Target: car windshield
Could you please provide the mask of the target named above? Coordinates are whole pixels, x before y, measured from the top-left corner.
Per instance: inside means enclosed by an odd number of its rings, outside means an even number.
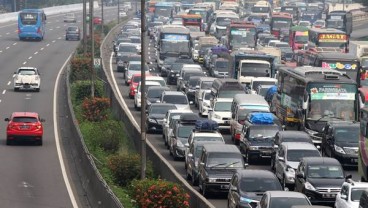
[[[204,81],[202,82],[201,83],[201,89],[211,89],[212,85],[213,82],[211,81]]]
[[[161,95],[164,90],[165,92],[165,89],[149,89],[147,93],[147,97],[150,98],[160,98]]]
[[[207,167],[212,167],[221,168],[225,167],[234,168],[239,168],[244,167],[244,166],[241,154],[227,153],[213,153],[208,156],[207,163]]]
[[[198,85],[199,79],[189,79],[188,85],[191,87],[194,87]]]
[[[364,191],[368,191],[368,188],[352,188],[351,191],[351,201],[359,202],[362,194]]]
[[[216,68],[227,68],[229,64],[229,62],[227,61],[217,61],[215,65]]]
[[[139,38],[130,38],[132,43],[141,43],[141,39]]]
[[[18,15],[20,15],[21,23],[24,25],[36,25],[38,21],[39,15],[36,13],[29,13],[23,12]]]
[[[232,98],[237,94],[245,94],[245,91],[237,90],[222,90],[218,93],[218,97],[221,98]]]
[[[211,93],[205,93],[204,98],[204,100],[209,100],[213,97]]]
[[[178,137],[187,138],[189,137],[194,128],[194,126],[180,126],[178,129]]]
[[[219,101],[215,103],[214,111],[224,111],[229,112],[231,110],[231,106],[232,102],[221,102]]]
[[[282,188],[279,182],[276,178],[272,179],[274,178],[267,179],[269,178],[242,178],[240,182],[240,188],[242,192],[262,192],[276,190],[282,190]]]
[[[335,166],[329,165],[323,164],[325,165],[309,165],[307,171],[309,179],[310,178],[344,178],[344,176],[342,168],[339,166]]]
[[[275,85],[275,81],[253,81],[252,84],[252,89],[255,90],[261,85]]]
[[[340,127],[335,129],[335,135],[334,133],[335,142],[343,142],[354,143],[358,143],[359,141],[359,136],[360,128],[357,124],[356,126],[348,127]]]
[[[38,121],[38,119],[34,117],[13,117],[12,122],[27,123],[34,123]]]
[[[172,109],[176,109],[176,107],[174,106],[151,106],[149,114],[166,114],[168,110]]]
[[[165,95],[163,99],[164,104],[165,103],[180,104],[188,104],[188,101],[185,95]]]
[[[66,30],[71,31],[75,31],[73,32],[78,31],[78,27],[68,27],[68,29]]]
[[[139,83],[141,80],[141,76],[133,76],[132,81],[134,83]]]
[[[21,75],[36,75],[36,72],[34,70],[30,69],[22,69],[18,71],[18,74]]]
[[[300,149],[296,149],[294,150],[288,150],[287,153],[287,160],[290,161],[294,162],[298,162],[304,157],[319,157],[321,156],[318,150],[308,150]]]
[[[265,126],[262,125],[258,126],[252,126],[250,129],[249,139],[250,138],[271,138],[275,137],[276,134],[279,130],[280,129],[276,126]]]
[[[295,205],[311,205],[309,201],[305,198],[292,198],[287,196],[287,192],[286,191],[285,197],[271,197],[270,201],[270,205],[269,208],[290,208]]]

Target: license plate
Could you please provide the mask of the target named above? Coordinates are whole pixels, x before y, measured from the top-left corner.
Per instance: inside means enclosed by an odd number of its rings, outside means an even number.
[[[229,189],[229,185],[221,185],[221,189]]]
[[[323,198],[335,198],[336,196],[336,194],[323,194]]]
[[[24,88],[30,88],[30,85],[24,85]]]
[[[27,125],[23,126],[20,126],[20,129],[29,129],[29,126],[25,126]]]
[[[230,124],[230,121],[227,120],[223,122],[226,124]]]

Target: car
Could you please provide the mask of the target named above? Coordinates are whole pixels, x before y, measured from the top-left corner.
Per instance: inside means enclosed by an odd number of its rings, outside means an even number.
[[[190,104],[194,104],[195,100],[195,94],[196,90],[199,86],[199,81],[201,77],[202,76],[191,76],[187,82],[185,82],[185,92],[190,103]]]
[[[209,111],[212,110],[211,105],[210,107],[210,102],[212,97],[211,90],[203,90],[202,93],[201,98],[200,96],[198,103],[199,101],[198,107],[199,105],[199,114],[202,116],[208,116]]]
[[[341,190],[336,196],[336,200],[334,206],[334,208],[359,208],[359,205],[360,199],[364,191],[368,191],[368,183],[366,182],[358,182],[354,181],[351,179],[347,179],[343,184]]]
[[[124,11],[119,11],[119,16],[120,18],[128,16],[126,15],[128,14]]]
[[[162,103],[171,103],[176,105],[178,110],[179,109],[186,110],[190,110],[189,102],[187,97],[183,92],[173,91],[164,91],[161,96],[160,101]]]
[[[17,70],[14,74],[14,80],[13,78],[14,87],[14,91],[25,90],[36,90],[34,91],[38,92],[40,91],[40,87],[41,81],[40,74],[37,68],[33,67],[21,67],[17,69]]]
[[[167,77],[168,73],[170,69],[170,67],[174,62],[175,64],[178,58],[174,57],[169,57],[167,58],[163,61],[162,65],[158,65],[158,68],[161,73],[161,77]]]
[[[165,116],[168,111],[169,110],[176,109],[176,106],[172,104],[164,103],[155,103],[151,105],[150,105],[147,111],[146,127],[146,131],[147,133],[154,132],[161,132],[162,130],[162,125]]]
[[[345,180],[344,172],[342,166],[336,159],[327,157],[305,157],[301,159],[301,160],[295,174],[295,186],[294,191],[303,193],[308,197],[313,204],[319,204],[323,203],[332,205],[335,201],[336,196],[341,190],[342,185]]]
[[[325,20],[317,20],[313,23],[312,28],[325,28],[326,24]]]
[[[74,13],[68,13],[64,15],[64,22],[71,22],[76,23],[76,21],[77,23],[76,18]]]
[[[228,60],[224,58],[216,58],[211,66],[209,71],[211,76],[217,78],[229,78],[229,74],[230,70],[229,66],[230,66],[229,60]]]
[[[145,90],[146,91],[142,93],[141,86],[141,82],[139,82],[139,83],[136,90],[135,89],[134,102],[134,107],[137,111],[138,110],[141,108],[141,98],[142,94],[145,95],[147,91],[150,88],[148,87],[155,86],[161,86],[160,83],[153,81],[146,81]]]
[[[10,145],[17,141],[27,142],[32,141],[36,142],[38,145],[42,145],[43,141],[43,125],[42,123],[46,121],[40,117],[38,113],[34,112],[13,112],[9,118],[3,119],[8,123],[6,131],[6,145]]]
[[[117,46],[116,51],[116,62],[118,65],[119,61],[126,61],[126,58],[127,60],[129,56],[134,55],[138,55],[139,53],[139,51],[136,45],[137,44],[122,42]]]
[[[165,79],[159,76],[148,76],[150,77],[146,77],[146,81],[153,81],[158,82],[161,86],[165,87],[166,86],[166,82]]]
[[[356,167],[358,164],[359,139],[360,133],[360,123],[353,121],[330,121],[326,123],[326,124],[323,130],[322,137],[321,150],[323,155],[336,158],[343,166],[349,166]]]
[[[124,73],[125,73],[125,83],[128,87],[130,85],[132,76],[135,74],[141,74],[141,62],[139,61],[130,61],[128,64],[126,69]],[[149,69],[147,65],[145,65],[145,70],[146,74],[149,73]]]
[[[165,116],[163,123],[163,131],[162,136],[164,140],[166,146],[168,146],[168,135],[171,135],[171,132],[174,127],[175,123],[175,120],[179,120],[180,119],[180,115],[184,113],[192,113],[191,109],[186,111],[182,110],[169,110]]]
[[[101,17],[93,17],[93,24],[97,25],[101,25],[102,24],[102,20]]]
[[[169,91],[170,89],[169,87],[165,86],[152,86],[147,90],[146,97],[146,108],[148,108],[151,104],[155,103],[159,103],[160,102],[160,98],[163,91]]]
[[[222,129],[230,129],[231,109],[231,107],[233,100],[232,98],[216,98],[211,104],[211,109],[209,113],[208,114],[208,119],[215,121],[219,124],[219,128]]]
[[[307,197],[306,195],[297,192],[283,191],[266,191],[263,195],[257,207],[258,208],[274,208],[272,207],[289,208],[293,207],[296,205],[312,205],[310,201]]]
[[[234,174],[230,182],[229,192],[227,197],[228,207],[235,207],[233,208],[242,207],[256,207],[260,200],[264,192],[269,191],[281,191],[283,190],[281,185],[275,174],[267,170],[256,170],[247,169],[243,170],[237,170]]]
[[[68,28],[66,30],[65,40],[80,40],[80,28],[77,26],[68,26]]]
[[[275,155],[274,164],[275,175],[277,176],[282,183],[283,187],[286,188],[293,189],[294,184],[295,180],[295,171],[299,164],[300,159],[304,157],[322,157],[319,151],[313,144],[309,143],[297,142],[287,142],[281,144]]]
[[[141,56],[137,54],[132,54],[130,55],[125,56],[124,55],[123,60],[119,60],[117,64],[117,72],[125,72],[127,66],[130,61],[141,61]],[[125,76],[125,73],[122,75]],[[125,77],[124,78],[125,80]]]
[[[186,147],[184,145],[188,142],[188,138],[195,127],[195,123],[193,122],[184,122],[186,123],[181,122],[177,122],[171,134],[168,142],[169,150],[170,155],[173,156],[174,160],[177,160],[185,158],[185,151]]]
[[[312,26],[310,21],[299,21],[298,25],[301,26],[309,28],[311,28],[311,26]]]

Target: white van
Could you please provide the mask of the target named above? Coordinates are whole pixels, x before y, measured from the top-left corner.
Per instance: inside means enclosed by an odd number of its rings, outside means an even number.
[[[219,127],[219,129],[229,129],[230,127],[231,111],[231,107],[233,99],[231,98],[217,98],[212,101],[211,106],[212,110],[208,113],[208,119],[211,120],[215,121],[218,123]]]

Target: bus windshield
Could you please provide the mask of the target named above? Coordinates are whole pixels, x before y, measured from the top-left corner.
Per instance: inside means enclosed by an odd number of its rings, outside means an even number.
[[[326,27],[329,28],[343,29],[344,28],[344,24],[343,20],[339,19],[341,20],[337,19],[329,19],[327,20],[326,21]]]
[[[340,118],[346,120],[354,120],[355,116],[355,96],[357,92],[357,87],[353,84],[334,84],[312,83],[307,84],[307,92],[310,93],[310,103],[307,114],[307,118],[311,120],[316,120],[331,117],[335,117]]]
[[[231,45],[243,45],[248,44],[246,45],[254,46],[255,44],[255,35],[254,33],[250,31],[246,31],[232,30],[231,33]]]
[[[241,71],[240,75],[243,76],[247,76],[264,77],[269,77],[270,69],[270,64],[268,63],[242,63],[241,67]]]
[[[36,13],[20,13],[20,18],[23,25],[36,25],[38,21],[38,14]]]
[[[162,41],[161,48],[160,52],[163,53],[173,52],[182,53],[189,53],[190,50],[189,45],[189,41],[185,40],[181,41],[177,41],[169,40],[171,41],[163,40]]]
[[[292,20],[293,19],[288,18],[274,17],[272,19],[272,27],[275,28],[289,28],[291,24]]]
[[[158,16],[169,17],[171,16],[171,8],[167,8],[163,7],[164,8],[156,8],[155,11],[155,16],[158,17]]]

